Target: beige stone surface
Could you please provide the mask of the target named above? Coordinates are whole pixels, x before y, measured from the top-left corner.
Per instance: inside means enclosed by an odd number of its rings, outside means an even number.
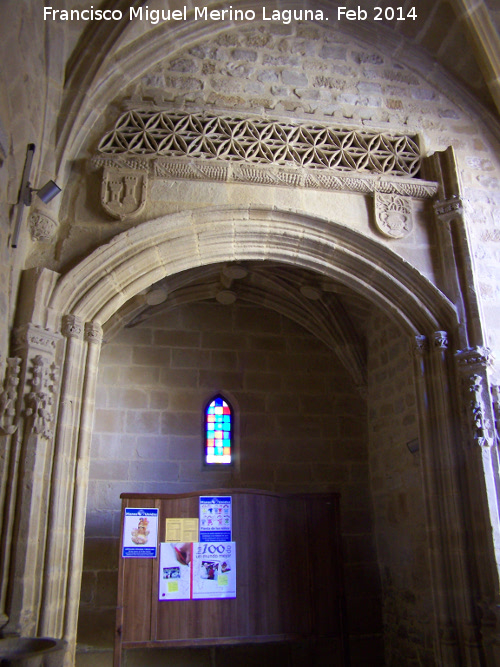
[[[193,489],[209,484],[199,466],[199,401],[224,388],[237,404],[239,465],[230,473],[210,473],[209,485],[343,491],[344,542],[353,665],[382,664],[382,642],[386,664],[497,665],[500,631],[497,604],[500,533],[497,444],[500,325],[499,223],[500,198],[498,9],[493,2],[419,0],[417,20],[375,22],[372,2],[359,1],[368,21],[335,20],[335,5],[325,0],[312,4],[330,20],[261,21],[262,4],[236,0],[231,5],[256,11],[255,22],[185,20],[160,26],[129,18],[126,3],[110,3],[124,13],[122,21],[43,20],[43,6],[32,0],[5,0],[0,9],[0,390],[0,628],[4,634],[54,635],[70,641],[65,665],[72,665],[79,617],[77,665],[110,665],[119,531],[118,495],[122,491]],[[159,156],[127,152],[117,173],[147,173],[146,199],[137,215],[115,219],[102,208],[102,167],[95,160],[101,140],[126,110],[211,114],[285,128],[297,123],[417,137],[425,160],[416,178],[368,173],[360,162],[332,185],[313,186],[309,167],[279,164],[276,153],[256,171],[252,156],[237,163],[170,155],[182,165],[168,177]],[[35,189],[54,178],[64,191],[48,205],[36,198],[23,212],[17,204],[27,144],[37,145],[29,184]],[[391,239],[374,208],[374,194],[388,188],[406,197],[399,210],[411,232]],[[236,652],[176,652],[173,663],[223,665],[243,658]],[[301,1],[270,2],[268,10],[304,10]],[[223,269],[237,262],[250,270],[245,278],[232,279]],[[149,2],[149,9],[180,9],[182,1]],[[164,305],[147,305],[152,288],[166,294]],[[224,291],[237,298],[234,306],[221,307],[215,299]],[[86,3],[64,0],[57,8],[81,11]],[[17,218],[22,226],[18,247],[10,247]],[[406,444],[417,442],[418,452],[411,454]],[[142,664],[136,653],[126,663]]]

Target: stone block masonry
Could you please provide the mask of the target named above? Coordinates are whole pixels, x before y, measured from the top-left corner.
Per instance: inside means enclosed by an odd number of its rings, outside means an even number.
[[[353,636],[380,638],[379,591],[372,527],[367,456],[366,404],[333,353],[309,333],[275,312],[248,305],[223,306],[206,302],[183,306],[124,331],[103,347],[100,364],[99,389],[91,459],[83,588],[80,612],[79,656],[77,664],[85,665],[85,647],[100,648],[109,654],[113,635],[115,609],[113,595],[116,577],[120,514],[120,492],[129,491],[174,493],[197,489],[224,487],[261,488],[284,492],[334,490],[342,492],[342,526],[348,584],[353,590],[359,577],[371,582],[361,597],[354,595],[351,607]],[[218,391],[227,395],[235,410],[235,467],[222,470],[205,470],[202,465],[202,412],[205,402]]]

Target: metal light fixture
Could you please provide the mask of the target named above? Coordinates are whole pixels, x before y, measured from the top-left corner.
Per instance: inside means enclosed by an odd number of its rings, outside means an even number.
[[[48,204],[56,196],[61,192],[61,188],[52,180],[49,180],[42,188],[38,189],[32,188],[30,184],[30,175],[33,158],[35,151],[35,144],[29,144],[27,148],[27,152],[18,199],[16,221],[14,231],[11,242],[11,247],[16,248],[18,243],[23,215],[25,206],[31,206],[34,192],[38,196],[43,203]]]
[[[419,450],[420,446],[419,445],[419,439],[415,438],[406,443],[406,445],[408,449],[411,454],[416,454]]]

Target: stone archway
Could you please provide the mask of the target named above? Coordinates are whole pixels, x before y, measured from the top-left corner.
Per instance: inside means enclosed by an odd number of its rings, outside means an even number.
[[[80,587],[90,444],[96,379],[103,324],[134,295],[165,276],[205,264],[237,260],[273,260],[313,270],[350,285],[394,318],[408,335],[416,338],[418,350],[415,364],[420,400],[420,431],[425,453],[424,469],[435,595],[436,653],[443,665],[478,664],[494,664],[498,644],[495,621],[497,578],[490,534],[496,511],[493,501],[495,467],[488,449],[486,422],[492,408],[487,399],[486,361],[480,350],[466,350],[454,363],[449,340],[460,341],[460,322],[455,306],[420,273],[384,247],[343,226],[301,214],[261,208],[222,208],[183,212],[147,222],[117,236],[62,277],[48,271],[26,274],[17,352],[22,360],[21,383],[29,409],[24,411],[24,421],[13,438],[13,459],[24,460],[17,473],[18,496],[10,498],[9,512],[17,512],[19,524],[12,528],[9,628],[16,632],[64,637],[71,642],[66,664],[72,664]],[[453,418],[453,406],[457,404],[474,418],[468,437]],[[466,547],[466,530],[473,528],[478,550]],[[458,382],[459,368],[465,368],[465,395]],[[482,628],[476,604],[483,604]],[[457,441],[465,447],[465,456],[457,451]],[[468,439],[481,447],[466,447]]]

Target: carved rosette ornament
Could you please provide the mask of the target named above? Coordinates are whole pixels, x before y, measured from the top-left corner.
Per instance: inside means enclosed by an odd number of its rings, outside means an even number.
[[[33,240],[41,242],[50,242],[55,237],[58,227],[57,223],[48,216],[38,211],[34,211],[29,218],[29,227],[31,236]]]
[[[29,420],[28,422],[31,426],[31,431],[35,434],[48,439],[52,437],[54,432],[55,416],[55,406],[59,380],[59,368],[53,363],[48,362],[43,356],[38,355],[32,360],[32,365],[30,370],[31,378],[28,382],[30,386],[30,390],[25,397],[25,407],[24,414]]]
[[[17,409],[19,381],[20,381],[21,361],[21,357],[7,358],[5,376],[3,384],[3,391],[0,392],[0,434],[5,435],[12,435],[17,429]]]
[[[138,171],[123,171],[108,168],[104,170],[101,191],[101,202],[103,207],[111,216],[122,220],[126,218],[132,218],[138,215],[143,209],[146,203],[147,185],[147,173]]]
[[[412,232],[413,226],[411,199],[395,194],[384,194],[376,191],[374,198],[375,212],[375,223],[378,230],[385,236],[396,239],[403,238]]]

